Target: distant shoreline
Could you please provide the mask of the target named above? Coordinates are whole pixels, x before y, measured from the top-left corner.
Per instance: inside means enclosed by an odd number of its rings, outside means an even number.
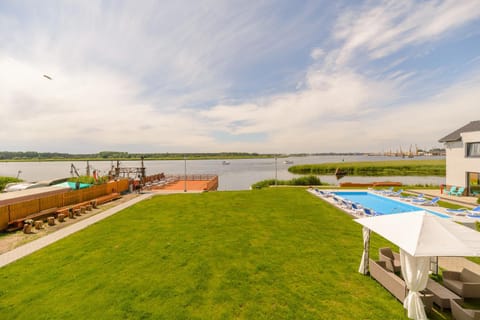
[[[13,156],[9,158],[5,158],[4,152],[0,152],[0,162],[44,162],[67,161],[142,161],[142,155],[144,161],[180,160],[212,160],[235,159],[256,159],[279,158],[297,157],[318,156],[342,156],[363,155],[367,155],[367,153],[335,153],[297,154],[268,154],[246,153],[187,153],[183,154],[178,153],[164,154],[131,154],[120,152],[110,152],[102,157],[102,153],[96,154],[89,154],[84,156],[80,155],[73,155],[65,154],[61,157],[48,157],[42,156],[38,157],[18,156]]]
[[[295,157],[324,156],[363,156],[372,155],[371,153],[353,152],[337,153],[333,152],[317,153],[295,153],[291,154],[279,153],[264,153],[232,152],[206,153],[134,153],[110,151],[104,151],[92,154],[75,154],[46,152],[42,153],[38,152],[18,152],[0,151],[0,162],[51,162],[74,161],[141,161],[143,156],[143,161],[189,160],[214,160],[237,159],[266,159]],[[429,156],[420,156],[421,159],[429,159]],[[391,159],[391,157],[384,156],[387,159]]]

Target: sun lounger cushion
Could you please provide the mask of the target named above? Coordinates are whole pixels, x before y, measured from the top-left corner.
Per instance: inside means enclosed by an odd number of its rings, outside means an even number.
[[[400,272],[401,270],[400,256],[398,253],[394,253],[389,247],[384,247],[386,248],[380,248],[379,251],[379,260],[381,261],[385,261],[387,269],[392,272]]]
[[[444,286],[448,288],[460,296],[464,298],[480,298],[480,275],[477,274],[467,269],[463,268],[461,272],[449,271],[443,271],[443,282]]]
[[[462,300],[460,299],[452,299],[451,302],[451,308],[453,319],[460,320],[480,320],[480,310],[471,309],[463,308],[461,304],[462,304]]]

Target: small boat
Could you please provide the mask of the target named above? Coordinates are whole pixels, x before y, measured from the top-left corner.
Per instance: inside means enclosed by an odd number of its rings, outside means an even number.
[[[337,168],[335,172],[336,179],[339,180],[345,176],[347,175],[347,171],[345,170],[343,170],[339,168]]]
[[[225,160],[222,162],[222,165],[230,165],[230,162]]]
[[[295,162],[292,160],[286,160],[285,159],[284,164],[292,164]]]
[[[35,188],[35,183],[31,182],[21,182],[17,183],[7,183],[3,191],[6,192],[12,192],[24,190],[33,188],[34,186]]]

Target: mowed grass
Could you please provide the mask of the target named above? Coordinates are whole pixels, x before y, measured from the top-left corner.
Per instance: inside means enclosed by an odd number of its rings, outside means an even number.
[[[0,313],[2,319],[265,319],[407,319],[402,304],[372,279],[357,272],[362,250],[361,227],[345,214],[302,189],[292,188],[276,188],[263,190],[158,196],[140,203],[0,270]],[[381,237],[373,236],[371,250],[376,257],[378,247],[387,244]]]

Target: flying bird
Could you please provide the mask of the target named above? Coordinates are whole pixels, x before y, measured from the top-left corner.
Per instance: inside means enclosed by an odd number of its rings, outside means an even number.
[[[48,78],[46,79],[52,80],[52,78],[51,77],[47,75],[43,75],[43,77]]]

